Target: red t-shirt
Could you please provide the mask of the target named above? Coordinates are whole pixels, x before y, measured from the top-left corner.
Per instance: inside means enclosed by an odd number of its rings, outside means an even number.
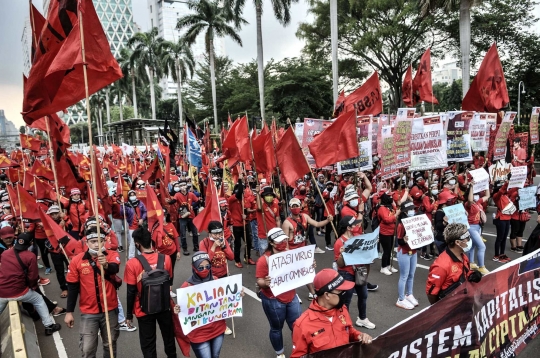
[[[230,213],[231,213],[231,218],[233,227],[242,227],[244,224],[242,207],[242,203],[237,199],[235,195],[231,195],[227,200],[228,200]]]
[[[345,242],[349,239],[342,235],[341,237],[337,239],[334,245],[334,261],[337,261],[341,253],[340,251],[341,247],[343,247]],[[344,271],[345,271],[353,275],[354,275],[354,271],[352,266],[348,265],[337,269]]]
[[[480,211],[483,211],[483,200],[481,197],[477,202],[473,203],[465,202],[464,206],[467,213],[468,221],[469,225],[476,225],[480,223]]]
[[[416,254],[416,250],[415,249],[411,249],[407,243],[404,245],[400,245],[398,246],[398,250],[402,252],[404,254],[408,254],[409,251],[413,253],[411,254]],[[400,223],[398,224],[397,233],[397,238],[399,239],[403,239],[403,238],[406,234],[406,232],[402,223]]]
[[[268,231],[273,228],[277,227],[276,218],[279,218],[279,211],[278,200],[274,198],[274,201],[269,205],[262,199],[262,209],[264,212],[264,223],[263,220],[262,212],[258,210],[257,211],[258,237],[265,240],[267,239],[267,233],[265,230],[265,226]]]
[[[186,194],[181,194],[183,193],[179,192],[174,195],[174,200],[175,198],[177,205],[178,203],[178,207],[187,206],[188,209],[190,213],[191,214],[187,217],[193,219],[195,216],[192,206],[193,203],[198,201],[199,200],[197,196],[191,192],[186,192]]]
[[[386,206],[380,206],[377,212],[379,218],[380,226],[380,234],[385,235],[393,235],[394,233],[396,219],[396,215]]]
[[[217,278],[222,278],[227,276],[227,260],[232,261],[234,260],[234,255],[227,240],[224,240],[225,247],[224,251],[221,247],[217,247],[213,252],[212,247],[214,243],[210,238],[206,238],[202,240],[199,246],[201,251],[207,252],[209,256],[212,268],[212,275]]]
[[[98,301],[101,303],[102,311],[104,311],[101,275],[97,274],[97,285],[99,288],[99,296],[96,292],[96,285],[94,277],[94,270],[87,259],[83,260],[86,252],[74,256],[69,265],[66,280],[69,283],[80,283],[80,292],[79,305],[81,313],[86,314],[95,314],[99,313]],[[105,283],[108,311],[118,308],[118,303],[117,292],[115,288],[109,280],[105,280]],[[108,263],[120,264],[120,257],[116,251],[107,251],[106,259]],[[92,257],[98,268],[101,267],[96,257]]]
[[[164,235],[161,241],[157,247],[160,253],[167,255],[171,255],[175,253],[180,251],[180,248],[178,240],[179,235],[174,225],[169,222],[163,228]]]
[[[124,275],[124,280],[126,284],[132,285],[136,285],[138,293],[135,299],[134,309],[134,313],[137,318],[142,317],[146,315],[141,309],[140,304],[140,295],[142,291],[142,285],[141,281],[144,270],[142,265],[137,258],[131,258],[126,264]],[[141,253],[146,259],[152,269],[156,268],[158,260],[158,253]],[[164,268],[166,270],[169,272],[170,277],[173,277],[172,264],[169,256],[165,255]]]
[[[308,233],[308,227],[307,220],[303,213],[301,213],[298,219],[294,220],[291,216],[286,219],[293,227],[293,237],[288,239],[289,244],[288,245],[290,250],[305,246]]]
[[[274,298],[283,303],[291,303],[297,293],[294,289],[290,291],[285,292],[277,296],[278,297],[274,296],[270,288],[261,288],[261,293],[265,295],[266,297],[271,299]],[[268,257],[272,254],[268,251],[257,261],[256,268],[256,279],[260,278],[264,279],[269,274]]]

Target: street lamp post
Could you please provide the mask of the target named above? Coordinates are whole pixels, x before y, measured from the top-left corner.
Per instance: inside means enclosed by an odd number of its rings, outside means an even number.
[[[520,95],[521,93],[525,94],[525,89],[524,82],[522,81],[520,81],[518,85],[518,101],[517,105],[518,105],[517,109],[518,125],[520,125]],[[521,86],[523,88],[521,92],[520,90]]]

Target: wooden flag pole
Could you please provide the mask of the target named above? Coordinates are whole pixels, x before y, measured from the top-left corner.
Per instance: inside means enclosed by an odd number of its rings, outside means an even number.
[[[257,203],[257,209],[260,209],[265,233],[266,236],[268,234],[267,225],[264,213],[263,203],[259,194],[260,193],[254,193],[257,195],[255,195]],[[256,165],[253,148],[252,141],[252,137],[250,134],[249,138],[251,154],[252,157],[256,181],[259,188],[260,190],[260,184],[256,169]],[[249,133],[249,124],[248,126],[248,135]]]
[[[51,161],[51,165],[53,173],[54,178],[55,188],[57,196],[57,201],[60,208],[61,209],[63,208],[62,207],[60,199],[60,193],[58,183],[56,168],[55,161],[56,160],[53,152],[52,141],[50,132],[49,121],[49,116],[46,116],[45,119],[47,133],[49,145],[49,154]]]
[[[287,193],[284,189],[282,185],[281,178],[281,174],[277,158],[276,150],[276,146],[277,144],[274,137],[270,131],[271,136],[274,149],[274,157],[276,165],[276,168],[278,176],[278,180],[280,189],[280,199],[284,201],[285,205],[284,204],[285,211],[288,216],[289,210],[287,200]],[[273,123],[275,123],[275,119],[273,116]],[[288,119],[288,120],[290,124],[290,120]]]
[[[81,47],[81,53],[83,65],[83,71],[84,81],[86,100],[87,120],[89,139],[89,150],[91,162],[92,194],[88,194],[93,196],[93,209],[96,220],[96,225],[98,241],[98,252],[101,253],[102,245],[100,232],[99,211],[98,199],[96,183],[97,181],[97,175],[95,165],[96,159],[92,141],[91,114],[89,95],[89,90],[86,59],[85,50],[83,19],[83,15],[79,3],[78,13]],[[110,357],[114,358],[113,345],[111,336],[110,321],[108,313],[108,304],[107,300],[105,279],[103,266],[99,264],[101,277],[101,283],[105,314]]]

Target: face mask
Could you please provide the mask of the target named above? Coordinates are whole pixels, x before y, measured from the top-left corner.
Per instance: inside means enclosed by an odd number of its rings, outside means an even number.
[[[333,191],[334,187],[333,186],[329,186],[325,189],[329,192]]]
[[[97,256],[99,252],[98,250],[95,250],[88,248],[88,252],[93,256]],[[105,252],[105,248],[106,247],[102,246],[102,252]]]
[[[439,191],[437,190],[433,190],[431,191],[432,195],[434,195],[435,196],[439,194]]]
[[[256,183],[254,182],[250,182],[249,185],[251,189],[256,188]]]
[[[274,243],[274,247],[276,250],[277,251],[281,252],[286,250],[287,248],[287,243],[285,240],[279,243]]]
[[[80,201],[80,197],[79,199],[72,198],[70,199],[74,202],[79,202]]]
[[[302,195],[305,195],[306,194],[306,190],[301,190],[298,192]]]
[[[210,270],[204,269],[206,270],[201,271],[197,271],[197,275],[202,278],[207,278],[210,273]]]
[[[472,247],[472,239],[470,239],[467,241],[467,245],[464,249],[462,246],[463,251],[466,253],[470,251]]]
[[[106,175],[108,174],[108,171],[103,171],[103,174]]]
[[[452,179],[448,181],[448,184],[451,185],[455,185],[456,183],[457,182],[453,179]]]
[[[351,207],[355,207],[358,206],[358,199],[354,199],[350,201],[349,204]]]
[[[273,197],[271,196],[265,196],[264,199],[265,202],[269,204],[271,204],[273,201]]]
[[[180,192],[180,188],[178,187],[174,187],[174,191],[176,192]]]
[[[342,308],[345,302],[344,301],[345,295],[345,291],[341,291],[343,292],[337,296],[339,296],[339,301],[337,305],[334,308],[339,310],[340,309]]]
[[[473,199],[474,201],[478,201],[479,199],[479,195],[473,195]]]
[[[223,218],[226,214],[227,210],[225,209],[220,209],[221,215]]]
[[[137,197],[135,196],[130,196],[129,199],[132,203],[133,202],[137,201]]]
[[[415,211],[414,210],[410,210],[407,212],[407,216],[409,217],[413,217],[415,215]]]
[[[294,215],[299,215],[301,211],[301,208],[299,207],[297,208],[291,208],[291,213]]]

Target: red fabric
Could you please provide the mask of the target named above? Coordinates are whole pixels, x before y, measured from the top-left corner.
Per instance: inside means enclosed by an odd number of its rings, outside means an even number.
[[[172,298],[170,301],[172,318],[174,327],[174,333],[175,337],[184,357],[190,357],[190,348],[191,348],[189,340],[183,332],[179,319],[178,315],[174,314],[173,312],[175,304]]]
[[[400,245],[399,243],[398,250],[400,251],[404,254],[408,254],[410,251],[412,254],[416,254],[416,250],[411,249],[407,243],[404,245]],[[406,232],[404,227],[401,221],[398,225],[397,230],[397,239],[403,239],[405,235],[406,237]]]
[[[144,270],[143,266],[137,258],[131,258],[126,264],[124,275],[124,280],[126,284],[137,286],[137,290],[139,294],[136,295],[133,314],[138,318],[142,317],[146,315],[141,309],[140,300],[140,294],[142,291],[142,285],[141,281]],[[158,257],[159,253],[141,253],[148,262],[151,268],[154,269],[157,267]],[[169,273],[170,277],[173,277],[172,265],[169,255],[165,255],[164,267]]]
[[[356,104],[357,108],[356,115],[376,115],[382,112],[383,107],[382,100],[382,93],[380,87],[379,77],[377,72],[373,72],[375,73],[361,86],[345,98],[345,111],[354,111]]]
[[[481,197],[477,202],[473,203],[472,204],[467,201],[464,203],[464,207],[467,213],[468,223],[471,225],[475,224],[479,224],[480,220],[480,211],[483,211],[483,200]]]
[[[0,297],[7,298],[19,297],[25,294],[28,290],[25,281],[25,275],[15,255],[15,249],[5,250],[0,256],[2,268],[0,271]],[[19,251],[19,256],[21,260],[28,268],[28,277],[31,288],[37,288],[38,273],[37,260],[36,256],[30,251]]]
[[[448,249],[440,254],[430,267],[428,278],[426,284],[426,294],[437,296],[441,290],[445,289],[452,285],[453,283],[458,281],[463,272],[463,266],[469,271],[465,276],[467,277],[474,271],[470,270],[468,257],[464,254],[461,255],[463,261],[454,261],[452,257],[448,253]]]
[[[380,206],[377,212],[380,224],[380,234],[385,235],[394,235],[396,219],[395,213],[391,211],[388,207],[384,206]]]
[[[73,231],[80,231],[89,214],[88,213],[87,208],[85,202],[81,200],[77,203],[71,201],[67,209],[67,213],[71,222],[73,226]]]
[[[34,197],[38,200],[48,200],[52,201],[56,203],[57,201],[57,195],[52,186],[48,184],[48,183],[36,178],[35,181],[35,186],[33,191],[34,193]]]
[[[222,148],[224,159],[234,159],[245,163],[251,160],[247,119],[245,115],[240,119],[235,121],[231,127],[225,139],[222,144]]]
[[[37,152],[40,150],[41,146],[41,141],[29,135],[23,134],[19,134],[20,138],[20,140],[21,148],[26,149],[28,149],[32,151]]]
[[[229,209],[231,214],[232,225],[238,227],[242,227],[244,224],[242,205],[242,203],[237,199],[235,195],[231,195],[227,200],[229,205]]]
[[[402,87],[402,97],[404,104],[408,107],[412,107],[414,106],[413,97],[413,84],[412,69],[412,65],[409,65],[405,74],[405,75]]]
[[[70,131],[69,126],[66,125],[58,115],[54,113],[47,116],[39,119],[33,122],[29,127],[42,130],[42,131],[47,132],[47,126],[46,121],[48,117],[49,123],[49,129],[56,128],[58,129],[58,133],[60,133],[60,137],[55,139],[61,139],[64,143],[69,144],[70,142]]]
[[[81,38],[79,22],[77,11],[79,9],[83,17],[84,33],[84,44],[86,57],[88,88],[90,95],[121,78],[122,72],[118,64],[111,53],[109,44],[91,0],[82,0],[78,5],[78,1],[71,0],[62,2],[52,1],[49,9],[47,23],[43,28],[40,38],[40,51],[37,51],[34,62],[24,88],[23,115],[25,122],[29,124],[46,115],[60,111],[78,102],[86,96],[83,75],[83,61],[81,51]]]
[[[341,115],[328,127],[320,134],[314,137],[313,141],[308,146],[310,152],[314,158],[317,167],[319,168],[351,158],[359,157],[359,152],[356,129],[356,117],[354,109]]]
[[[4,155],[2,154],[0,154],[0,169],[12,167],[19,167],[19,164],[15,161],[10,159]]]
[[[279,207],[278,200],[274,199],[270,205],[265,202],[263,198],[261,198],[262,211],[258,210],[256,211],[258,234],[258,238],[266,240],[267,238],[267,232],[273,228],[277,227],[276,218],[279,218]],[[264,212],[264,222],[263,219],[263,210]],[[266,228],[267,231],[265,231],[265,226]]]
[[[511,215],[507,215],[502,213],[501,210],[503,210],[510,201],[510,200],[507,195],[507,192],[508,182],[501,187],[498,192],[493,195],[493,200],[497,208],[496,217],[498,219],[503,221],[507,221],[511,219]]]
[[[33,197],[18,183],[15,190],[11,189],[9,185],[6,187],[10,193],[9,195],[12,201],[12,207],[14,210],[14,215],[18,217],[22,216],[23,219],[32,220],[40,220],[39,211],[39,207],[34,197]],[[13,196],[14,193],[17,196]],[[20,202],[20,208],[19,205],[19,200]]]
[[[255,138],[252,141],[254,158],[256,166],[256,171],[259,173],[272,173],[276,166],[275,153],[272,138],[272,134],[268,130],[265,124],[263,129],[259,135]]]
[[[142,180],[146,182],[152,182],[163,178],[163,174],[159,165],[159,161],[157,157],[156,156],[148,168],[141,177],[141,181]]]
[[[340,251],[344,244],[348,239],[348,238],[342,235],[341,237],[337,239],[334,245],[334,261],[337,261],[341,253]],[[346,266],[342,267],[339,268],[339,270],[345,271],[353,275],[354,275],[354,271],[351,265]]]
[[[151,233],[153,241],[158,251],[167,255],[173,254],[176,250],[176,246],[173,240],[170,240],[167,235],[165,235],[163,226],[164,218],[163,209],[153,188],[146,186],[145,188],[147,196],[146,204],[147,212],[148,229]]]
[[[414,78],[413,83],[413,98],[414,100],[413,105],[419,102],[424,101],[429,103],[438,104],[437,100],[433,94],[431,72],[431,53],[429,47],[422,56],[420,60],[419,66]]]
[[[212,247],[214,243],[209,237],[201,241],[199,246],[201,251],[207,252],[209,256],[210,261],[212,268],[212,275],[216,278],[222,278],[227,276],[228,272],[227,261],[234,261],[234,255],[232,250],[227,240],[224,240],[225,250],[218,246],[213,252]]]
[[[296,291],[294,289],[283,293],[277,296],[278,297],[274,296],[270,288],[261,288],[261,293],[265,295],[266,297],[271,299],[273,298],[277,299],[280,303],[290,303],[294,299],[296,295]],[[257,279],[262,278],[263,279],[269,275],[268,258],[271,254],[269,251],[266,251],[262,257],[257,260],[256,269],[256,273],[255,275]]]
[[[204,209],[194,218],[193,223],[197,228],[198,232],[202,232],[207,230],[210,221],[221,221],[221,215],[219,207],[219,200],[217,196],[217,190],[213,181],[209,178],[208,183],[206,190],[206,205]]]
[[[330,192],[329,192],[325,189],[322,193],[323,198],[326,203],[326,207],[323,214],[326,218],[327,217],[329,213],[330,215],[335,216],[335,207],[334,198],[330,198]]]
[[[97,297],[95,280],[94,279],[94,270],[90,265],[88,260],[82,260],[86,252],[82,252],[74,257],[70,263],[66,277],[67,283],[80,283],[79,307],[82,314],[97,314],[99,311],[97,300],[102,303],[102,308],[104,311],[101,275],[97,275],[97,285],[99,288],[99,297]],[[108,310],[115,310],[118,306],[117,291],[109,280],[105,280],[105,287]],[[108,251],[106,257],[108,263],[120,264],[120,257],[116,251]],[[93,259],[97,267],[101,267],[95,256]]]
[[[66,188],[66,192],[68,192],[73,188],[78,188],[82,191],[86,187],[86,183],[84,181],[78,182],[77,177],[74,172],[75,168],[71,166],[66,157],[62,156],[59,161],[55,160],[56,172],[57,172],[58,184],[59,186],[63,186]]]
[[[344,90],[342,90],[339,95],[337,100],[335,104],[334,110],[333,117],[336,117],[340,115],[343,111],[345,104],[345,95]]]
[[[46,20],[43,16],[35,7],[31,2],[30,17],[30,22],[32,29],[31,39],[32,43],[31,48],[31,62],[32,64],[37,50],[38,44],[35,42],[38,40],[42,30],[46,22]]]
[[[277,159],[281,173],[288,185],[294,187],[296,186],[296,180],[303,177],[305,174],[310,172],[310,169],[305,159],[304,154],[293,131],[292,127],[289,127],[281,139],[276,146],[276,153]]]
[[[163,229],[165,234],[167,238],[168,239],[174,242],[175,251],[174,251],[167,255],[169,255],[173,254],[175,252],[180,252],[179,234],[178,233],[174,224],[170,222],[168,222],[164,227]],[[168,254],[164,252],[160,253],[166,254]]]
[[[194,202],[196,202],[199,200],[197,196],[191,192],[188,191],[185,195],[180,192],[176,193],[174,196],[174,198],[179,206],[187,206],[190,212],[190,216],[188,218],[194,219],[195,217],[192,206]],[[197,217],[201,216],[202,215],[197,215]]]
[[[169,147],[162,144],[160,140],[158,140],[157,144],[160,152],[165,161],[165,172],[163,175],[163,181],[164,183],[167,188],[170,182],[170,149]]]
[[[292,225],[293,229],[293,235],[291,239],[289,236],[288,243],[289,250],[291,250],[306,246],[306,241],[308,237],[308,227],[307,220],[305,214],[301,213],[299,216],[299,220],[296,220],[289,216],[286,220]]]
[[[479,70],[462,102],[462,109],[466,110],[484,112],[497,112],[508,105],[509,101],[509,97],[503,70],[495,42],[486,54],[479,69]]]
[[[43,227],[45,233],[50,242],[54,249],[49,251],[57,253],[63,253],[61,247],[60,249],[59,241],[64,242],[63,247],[66,254],[70,259],[81,252],[81,247],[76,240],[72,237],[59,225],[48,215],[44,213],[40,210],[41,223]],[[65,242],[65,237],[67,240],[67,245]]]

